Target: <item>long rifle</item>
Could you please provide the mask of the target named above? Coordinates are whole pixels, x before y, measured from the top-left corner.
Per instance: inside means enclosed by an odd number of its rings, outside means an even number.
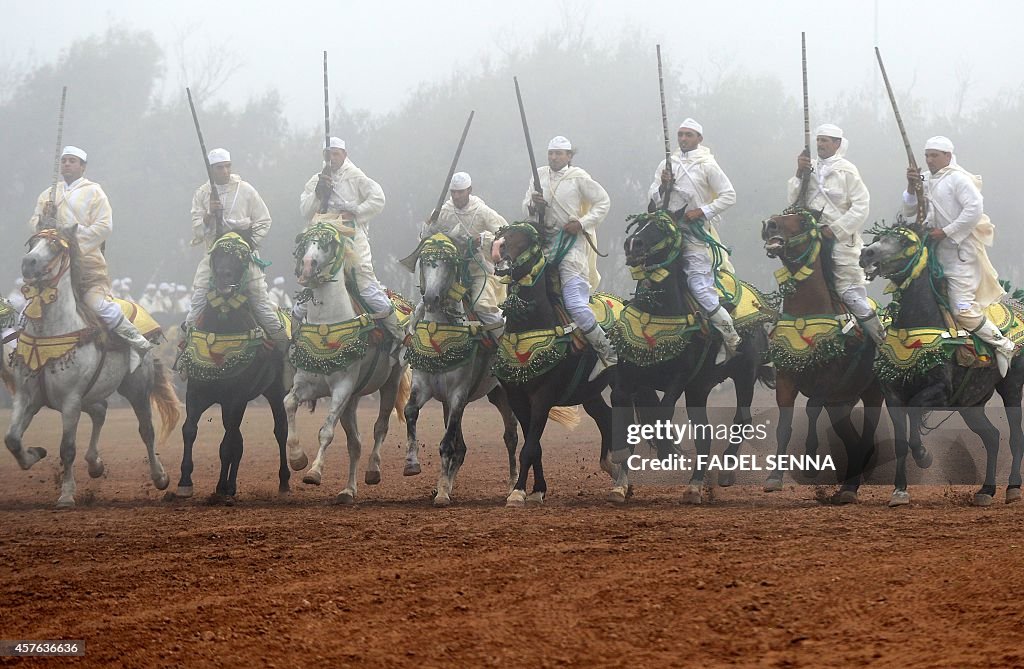
[[[53,178],[49,196],[49,202],[55,219],[56,214],[55,209],[55,202],[56,190],[60,177],[60,165],[63,140],[63,128],[66,104],[67,86],[63,86],[58,120],[57,137],[54,161]]]
[[[804,155],[811,157],[811,136],[809,118],[809,103],[807,69],[806,34],[802,31],[801,39],[802,81],[804,127],[805,144]],[[799,207],[806,207],[811,169],[809,168],[803,171],[798,195],[794,204]]]
[[[323,54],[324,107],[324,119],[325,137],[324,148],[325,156],[323,174],[327,175],[330,168],[330,161],[327,153],[330,146],[330,121],[329,100],[328,77],[328,55],[326,49]],[[320,208],[319,212],[322,214],[327,212],[332,191],[328,189],[321,199]]]
[[[458,162],[473,119],[476,111],[471,111],[463,130],[456,151],[454,155],[441,192],[437,205],[432,212],[428,220],[428,224],[432,224],[436,222],[450,190],[450,184],[457,167]],[[422,246],[422,242],[410,255],[398,261],[411,272],[415,272],[415,266],[419,256]]]
[[[879,49],[875,46],[875,52],[882,76],[904,145],[908,160],[909,168],[919,170],[915,159],[902,118],[899,111],[893,91]],[[927,205],[924,196],[923,179],[914,184],[914,193],[917,199],[917,212],[916,223],[923,227],[926,216]]]
[[[522,97],[517,77],[513,77],[522,124],[524,132],[533,177],[534,191],[543,195],[543,191],[539,181],[539,176],[538,169],[526,116]],[[538,226],[544,226],[544,208],[537,208],[537,220]]]
[[[211,205],[214,203],[220,204],[219,196],[214,179],[205,143],[200,126],[195,106],[192,97],[190,89],[187,86],[186,91],[191,112],[198,138],[205,167],[207,172],[210,186],[210,201]],[[222,209],[218,209],[215,219],[215,235],[218,239],[222,236],[224,227]]]
[[[665,168],[671,174],[672,170],[670,141],[668,131],[667,117],[661,53],[661,49],[660,44],[656,45],[659,89],[660,94],[661,110],[665,157]],[[662,208],[668,212],[672,186],[671,181],[669,185],[665,187],[663,197]]]

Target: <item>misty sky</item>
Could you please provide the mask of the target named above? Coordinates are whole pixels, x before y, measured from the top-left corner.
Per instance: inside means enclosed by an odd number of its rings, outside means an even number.
[[[89,5],[0,0],[4,20],[0,25],[0,58],[19,66],[51,62],[76,39],[103,32],[109,24],[152,31],[167,54],[165,89],[182,84],[176,46],[183,42],[189,50],[220,49],[241,66],[220,95],[238,104],[273,87],[282,93],[287,118],[300,126],[316,124],[322,115],[322,49],[330,51],[332,98],[352,107],[383,113],[395,109],[418,84],[449,78],[455,70],[477,71],[488,58],[499,60],[503,51],[530,44],[535,33],[568,27],[567,40],[580,28],[593,39],[613,38],[627,30],[644,30],[651,40],[661,42],[667,59],[677,66],[684,62],[696,81],[733,66],[752,73],[774,73],[795,94],[799,92],[799,32],[808,31],[811,96],[815,100],[876,81],[872,47],[876,43],[875,2],[868,0],[837,2],[601,2],[505,1],[386,3],[305,0],[268,12],[265,3],[185,0],[166,3],[100,0]],[[1022,87],[1018,31],[1024,8],[1011,1],[962,3],[946,0],[927,2],[880,0],[878,4],[877,38],[896,89],[909,90],[945,111],[949,109],[949,92],[958,73],[970,73],[972,95],[979,100]]]

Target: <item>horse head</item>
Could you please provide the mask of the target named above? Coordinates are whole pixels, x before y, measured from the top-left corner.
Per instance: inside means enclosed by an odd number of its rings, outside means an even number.
[[[469,240],[443,233],[436,233],[424,239],[420,245],[418,259],[420,271],[420,290],[425,310],[432,313],[440,310],[452,301],[459,303],[461,296],[459,289],[468,278],[467,269],[466,251],[469,245]]]
[[[496,236],[494,248],[495,268],[495,276],[509,276],[512,282],[517,282],[531,274],[534,267],[544,259],[540,241],[540,235],[537,229],[531,222],[516,222],[501,229]]]
[[[351,241],[334,226],[325,222],[318,222],[310,226],[296,237],[296,247],[293,255],[296,261],[295,274],[300,285],[306,288],[315,288],[334,279],[343,268]]]
[[[925,244],[923,236],[916,230],[900,221],[892,227],[876,226],[868,232],[875,235],[873,241],[862,249],[859,265],[865,270],[866,277],[871,280],[879,276],[894,280],[902,280],[913,274],[924,261]]]
[[[67,272],[71,264],[72,252],[77,250],[77,224],[63,229],[53,228],[43,228],[31,236],[27,243],[28,251],[22,259],[22,275],[26,285],[53,285]]]
[[[212,278],[212,288],[215,293],[221,296],[226,297],[234,294],[244,282],[246,272],[252,259],[252,247],[250,243],[236,232],[229,232],[220,237],[214,244],[210,251],[210,266]]]
[[[767,256],[775,258],[779,258],[784,262],[801,262],[819,239],[818,220],[821,212],[814,212],[804,208],[791,207],[780,214],[771,217],[762,222],[762,237]]]
[[[666,211],[655,212],[629,216],[626,231],[627,235],[624,241],[625,261],[627,265],[632,267],[668,264],[678,256],[682,247],[682,232]]]

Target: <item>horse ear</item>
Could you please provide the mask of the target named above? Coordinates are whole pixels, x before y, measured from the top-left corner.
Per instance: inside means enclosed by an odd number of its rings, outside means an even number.
[[[58,231],[60,235],[66,239],[75,239],[77,236],[77,232],[79,225],[77,222],[66,225],[59,226]]]

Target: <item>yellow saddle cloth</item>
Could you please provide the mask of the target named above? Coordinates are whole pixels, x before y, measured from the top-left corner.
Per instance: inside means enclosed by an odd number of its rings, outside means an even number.
[[[624,302],[621,298],[612,294],[603,292],[598,292],[591,296],[589,302],[590,309],[594,313],[597,323],[604,331],[608,332],[614,327],[625,307]]]
[[[509,383],[518,384],[525,383],[549,371],[561,362],[567,354],[572,335],[560,326],[555,328],[535,330],[518,333],[505,332],[500,340],[493,370],[498,378]]]
[[[642,367],[653,365],[673,359],[681,355],[693,337],[702,328],[692,314],[673,317],[652,315],[633,305],[628,305],[621,313],[615,327],[610,334],[611,342],[620,358]]]
[[[733,273],[719,268],[716,273],[721,287],[716,285],[716,289],[723,304],[731,313],[735,328],[739,331],[748,329],[757,324],[769,322],[774,318],[774,310],[765,294],[751,284],[737,278]]]
[[[480,326],[419,321],[416,326],[406,358],[411,368],[433,374],[457,368],[471,361],[478,348],[483,332]]]
[[[150,338],[162,332],[161,326],[148,312],[135,302],[126,301],[119,298],[110,297],[111,300],[120,307],[125,316],[139,331],[145,338]]]
[[[378,329],[373,320],[366,313],[358,317],[334,324],[316,324],[306,323],[301,325],[290,351],[290,360],[297,368],[320,374],[329,374],[343,370],[356,360],[360,359],[366,354],[371,334]]]

